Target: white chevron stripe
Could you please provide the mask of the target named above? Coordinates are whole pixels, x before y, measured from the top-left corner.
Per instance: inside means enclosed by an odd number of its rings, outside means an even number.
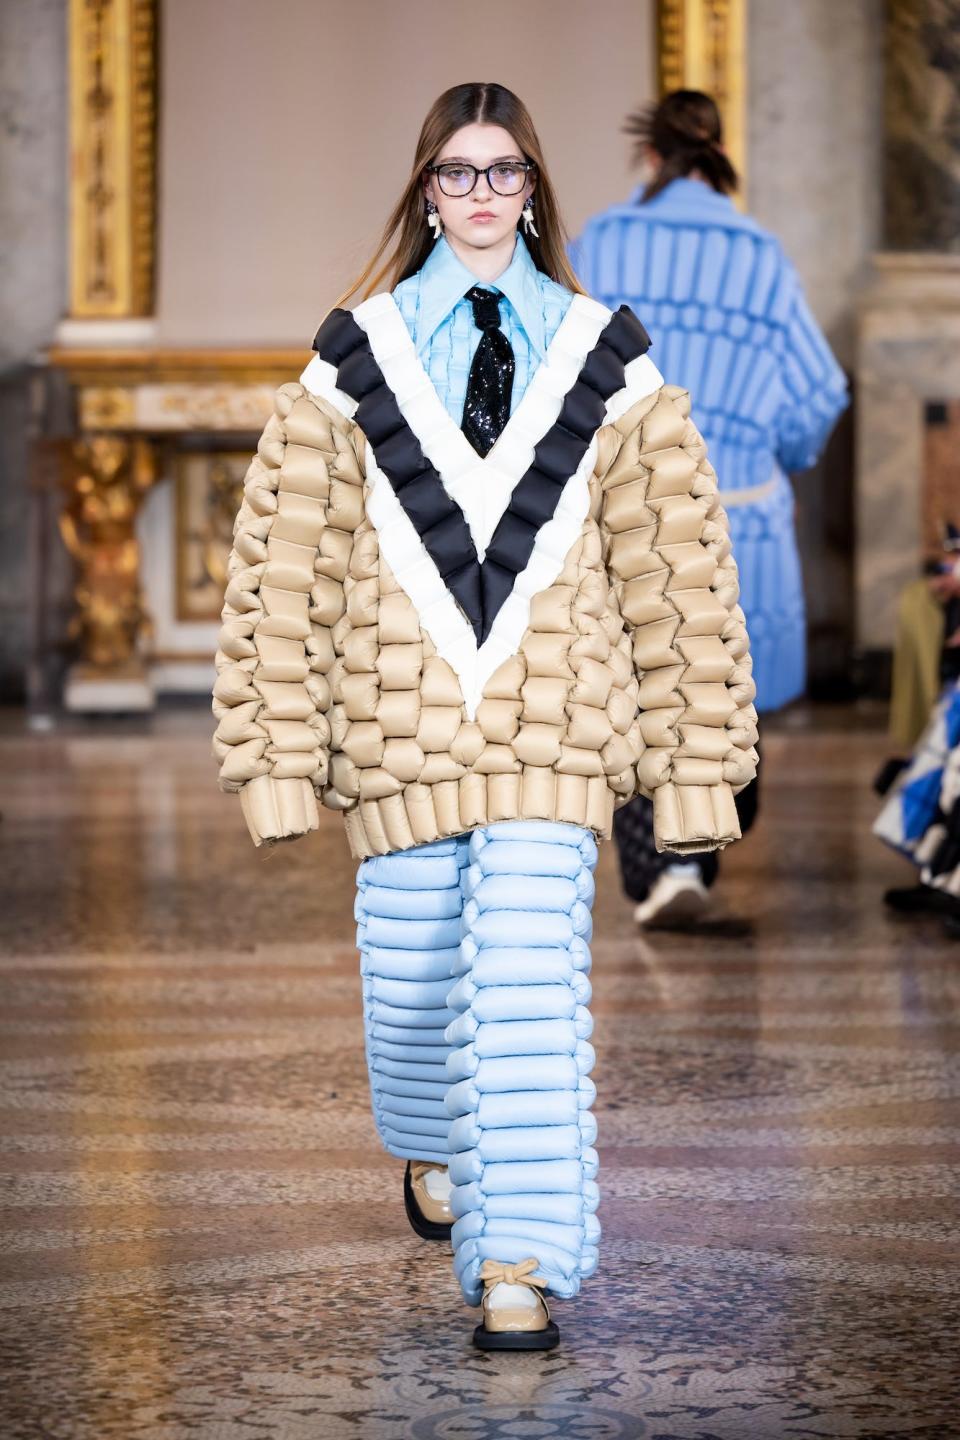
[[[337,370],[332,364],[321,359],[319,354],[315,354],[299,378],[300,382],[310,393],[322,397],[337,408],[349,419],[353,418],[358,407],[358,402],[345,392],[337,388]]]
[[[479,456],[443,404],[418,355],[399,308],[390,293],[372,297],[353,312],[354,318],[366,334],[372,351],[408,425],[441,478],[444,488],[465,515],[480,561],[518,482],[533,462],[535,448],[557,420],[565,397],[612,314],[606,307],[584,296],[575,296],[546,353],[504,429],[486,457]]]
[[[514,487],[532,462],[534,448],[555,422],[567,394],[612,312],[585,297],[576,296],[547,353],[498,442],[484,460],[478,456],[449,415],[423,369],[392,295],[379,295],[361,305],[353,315],[361,324],[361,310],[371,347],[407,421],[452,497],[465,513],[481,558]],[[589,478],[596,460],[596,438],[562,491],[554,516],[539,529],[531,556],[498,614],[485,642],[478,649],[473,629],[443,579],[367,443],[367,514],[377,530],[381,552],[397,581],[417,609],[423,629],[459,678],[469,719],[474,719],[484,688],[496,669],[516,652],[528,624],[532,597],[554,583],[581,531],[589,509]],[[661,387],[664,379],[645,355],[625,366],[625,386],[607,402],[604,423],[615,421],[633,405]],[[321,371],[312,360],[300,380],[305,387],[347,413],[338,398],[334,366]],[[485,507],[475,501],[488,487],[493,493]]]

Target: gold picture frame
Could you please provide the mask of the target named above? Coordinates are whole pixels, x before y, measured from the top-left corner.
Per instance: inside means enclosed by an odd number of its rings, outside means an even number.
[[[157,0],[69,0],[70,250],[70,314],[76,318],[146,317],[153,313],[156,215],[157,63]]]

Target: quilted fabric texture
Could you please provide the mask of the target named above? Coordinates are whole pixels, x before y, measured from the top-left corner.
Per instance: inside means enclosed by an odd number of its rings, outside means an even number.
[[[552,1294],[570,1298],[597,1268],[599,1253],[597,1124],[591,1110],[594,1099],[589,941],[597,848],[594,835],[576,827],[535,820],[481,827],[472,834],[361,862],[356,907],[364,1002],[365,1042],[375,1123],[384,1146],[394,1156],[449,1164],[452,1191],[454,1268],[467,1304],[478,1305],[482,1294],[480,1271],[485,1260],[520,1262],[535,1253],[539,1260],[537,1272]]]
[[[478,829],[471,837],[464,887],[463,937],[447,1002],[458,1015],[447,1027],[449,1088],[444,1103],[453,1120],[447,1137],[452,1192],[454,1269],[468,1305],[481,1302],[483,1261],[519,1263],[531,1254],[538,1256],[538,1274],[554,1295],[570,1298],[579,1292],[581,1279],[596,1272],[599,1254],[597,1122],[590,1109],[594,1099],[590,969],[591,915],[597,847],[593,836],[577,828],[530,821]]]
[[[375,856],[362,861],[358,870],[355,910],[362,977],[366,1051],[374,1122],[385,1148],[396,1157],[448,1163],[451,1118],[444,1103],[450,1084],[445,1066],[453,1048],[445,1040],[445,1028],[457,1017],[447,1002],[460,956],[463,903],[463,875],[468,863],[468,837],[464,836],[390,855]]]
[[[361,955],[367,1059],[376,1129],[391,1155],[448,1164],[452,1186],[454,1268],[468,1305],[479,1305],[483,1260],[520,1261],[537,1253],[539,1274],[554,1295],[573,1297],[599,1260],[597,1162],[590,1005],[590,911],[597,846],[592,834],[572,826],[523,821],[477,829],[474,834],[362,861],[357,878],[357,943]]]
[[[282,387],[248,473],[230,563],[214,694],[221,787],[239,793],[255,844],[295,837],[318,824],[317,800],[344,813],[351,848],[358,857],[387,854],[510,819],[554,819],[609,835],[614,807],[639,792],[653,797],[658,846],[681,851],[717,848],[740,834],[732,795],[754,775],[756,730],[750,660],[724,512],[685,391],[662,385],[598,429],[586,458],[587,511],[553,581],[530,596],[528,622],[514,651],[492,672],[471,715],[455,668],[439,655],[422,616],[387,561],[368,507],[370,448],[354,418],[298,383]]]

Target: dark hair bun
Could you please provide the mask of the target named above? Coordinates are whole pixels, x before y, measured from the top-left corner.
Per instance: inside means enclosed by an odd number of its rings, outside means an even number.
[[[628,118],[624,130],[637,139],[636,160],[644,159],[649,147],[660,157],[661,165],[657,175],[645,192],[643,199],[650,199],[674,179],[697,172],[720,193],[731,193],[739,187],[739,176],[723,149],[722,121],[718,107],[712,97],[700,91],[682,89],[668,93],[658,104],[635,113]]]

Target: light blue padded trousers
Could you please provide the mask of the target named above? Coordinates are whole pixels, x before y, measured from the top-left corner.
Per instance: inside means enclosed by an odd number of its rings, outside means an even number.
[[[550,1294],[571,1298],[597,1266],[599,1239],[596,1136],[593,1102],[589,945],[597,845],[590,831],[544,820],[492,824],[465,836],[363,861],[359,867],[356,912],[362,976],[367,1059],[375,1124],[389,1154],[449,1164],[452,1185],[454,1269],[467,1304],[480,1305],[483,1288],[477,1273],[487,1257],[511,1264],[536,1255]]]

